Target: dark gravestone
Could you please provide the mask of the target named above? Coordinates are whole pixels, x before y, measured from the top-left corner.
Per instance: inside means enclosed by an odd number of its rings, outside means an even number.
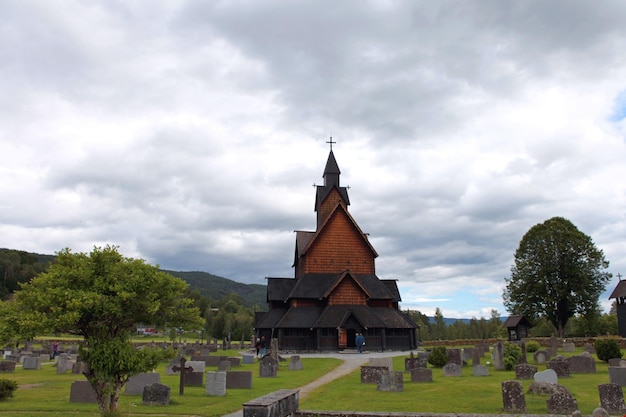
[[[233,388],[236,389],[240,388],[245,389],[252,389],[252,371],[226,371],[226,388],[229,389]]]
[[[447,363],[443,368],[443,376],[446,377],[460,377],[462,374],[462,368],[460,365],[453,363]]]
[[[503,360],[504,350],[504,346],[502,342],[498,341],[496,345],[494,347],[493,358],[493,362],[495,370],[504,370],[505,368]]]
[[[394,371],[386,370],[381,373],[379,381],[377,385],[377,391],[397,392],[401,392],[404,390],[403,379],[403,371]]]
[[[206,366],[212,366],[217,367],[221,361],[227,360],[228,356],[209,356],[206,360],[205,362]]]
[[[486,365],[474,365],[473,368],[473,376],[489,376],[489,371]]]
[[[600,406],[606,410],[610,414],[619,414],[623,415],[626,411],[626,406],[625,406],[622,388],[620,385],[611,383],[607,384],[602,384],[598,385],[600,401]]]
[[[551,395],[549,399],[546,401],[548,413],[553,414],[571,414],[578,409],[577,402],[568,390],[564,386],[560,385],[558,391]]]
[[[243,355],[242,363],[245,364],[254,364],[254,362],[255,356],[251,355]]]
[[[469,348],[463,348],[462,351],[462,358],[464,363],[466,363],[473,359],[473,353],[475,349],[476,348],[472,348],[468,347]]]
[[[70,391],[70,395],[69,399],[70,403],[97,403],[97,398],[96,394],[91,385],[88,381],[74,381],[71,385]]]
[[[386,366],[361,366],[361,383],[369,384],[367,383],[375,384],[379,383],[382,372],[389,370]]]
[[[229,361],[220,361],[219,365],[218,366],[218,371],[226,371],[230,370],[231,366],[231,362]]]
[[[130,378],[129,379],[125,386],[125,395],[143,395],[144,389],[145,386],[160,382],[160,373],[141,373]]]
[[[431,369],[423,368],[415,368],[410,371],[411,375],[411,382],[432,382],[433,380],[432,375],[432,371]]]
[[[80,361],[76,361],[72,366],[72,374],[83,374],[87,369],[87,364],[84,362]]]
[[[179,395],[184,395],[184,389],[186,382],[187,376],[190,376],[193,372],[193,368],[185,366],[187,361],[184,357],[180,357],[180,365],[173,366],[172,369],[173,372],[179,372],[180,374],[179,391]]]
[[[526,410],[525,398],[524,389],[522,383],[518,381],[502,381],[502,389],[503,407],[505,412],[525,412]]]
[[[608,362],[609,366],[615,366],[617,367],[622,366],[622,367],[626,366],[626,361],[620,358],[610,358]]]
[[[478,348],[474,348],[472,352],[472,365],[477,366],[475,365],[480,365],[481,353],[481,349]]]
[[[534,351],[533,356],[535,363],[540,364],[542,364],[547,363],[550,358],[550,357],[549,353],[545,350],[539,350],[535,352]]]
[[[585,343],[584,348],[585,351],[591,354],[596,354],[596,351],[594,345],[590,343]]]
[[[461,366],[463,365],[462,353],[462,349],[454,348],[450,348],[446,350],[448,357],[447,365],[448,364],[455,364]]]
[[[596,366],[595,361],[591,355],[587,353],[582,354],[577,356],[573,356],[567,359],[569,361],[570,373],[596,373]]]
[[[426,361],[426,364],[428,360],[430,355],[430,352],[426,351],[421,351],[417,353],[417,355],[418,359],[422,359]]]
[[[533,379],[535,374],[537,371],[537,366],[532,365],[528,364],[519,364],[515,366],[516,380],[520,380]]]
[[[521,348],[521,356],[519,360],[519,363],[527,363],[527,353],[526,346],[525,342],[521,342],[520,346]]]
[[[169,405],[170,397],[170,387],[167,386],[160,383],[154,383],[149,385],[145,386],[142,394],[142,403],[149,406],[153,405],[157,405],[162,406]]]
[[[276,377],[277,375],[279,365],[277,360],[271,355],[267,355],[261,359],[259,363],[259,377]]]
[[[189,372],[185,377],[184,385],[187,387],[202,387],[204,382],[204,372]]]
[[[405,358],[404,361],[405,371],[409,371],[415,368],[419,367],[417,358],[414,355],[412,351],[409,358]]]
[[[231,368],[234,367],[240,367],[241,365],[241,358],[239,357],[228,357],[227,359],[231,364]]]
[[[16,362],[13,361],[3,360],[1,361],[0,362],[0,373],[11,373],[15,372]]]
[[[609,375],[609,379],[611,383],[617,384],[621,386],[626,386],[626,367],[616,366],[608,366]]]
[[[554,370],[559,378],[566,377],[571,377],[570,369],[570,365],[567,359],[560,357],[556,358],[551,360],[547,364],[547,368]]]
[[[205,366],[211,366],[211,364],[209,363],[211,356],[209,355],[193,355],[190,360],[193,361],[200,361],[205,362]]]
[[[206,373],[206,392],[205,390],[207,396],[226,396],[226,380],[227,382],[226,372],[213,372],[211,371]]]

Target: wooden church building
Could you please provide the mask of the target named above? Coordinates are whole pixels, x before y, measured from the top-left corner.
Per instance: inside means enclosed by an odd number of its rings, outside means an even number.
[[[295,274],[294,278],[267,278],[267,300],[270,311],[259,313],[255,316],[255,332],[257,337],[278,338],[279,350],[312,351],[333,351],[355,347],[355,333],[363,333],[367,350],[410,350],[416,347],[416,324],[399,310],[400,294],[395,280],[382,280],[376,276],[375,259],[378,255],[365,234],[348,211],[349,201],[347,188],[340,185],[340,171],[332,150],[332,141],[331,148],[323,175],[324,185],[316,187],[315,210],[317,214],[317,226],[315,231],[296,231],[294,262]]]

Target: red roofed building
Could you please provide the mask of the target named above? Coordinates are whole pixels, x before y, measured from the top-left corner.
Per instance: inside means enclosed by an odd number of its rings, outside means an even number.
[[[325,185],[316,187],[315,210],[317,214],[317,231],[297,231],[293,266],[295,270],[294,278],[267,278],[267,300],[270,311],[256,314],[255,329],[258,337],[277,338],[280,350],[314,351],[335,350],[355,347],[355,333],[363,333],[368,350],[408,350],[416,347],[416,324],[399,310],[400,294],[395,280],[381,280],[376,276],[375,259],[378,255],[365,234],[348,211],[349,202],[347,188],[340,185],[340,171],[331,148],[323,176]]]

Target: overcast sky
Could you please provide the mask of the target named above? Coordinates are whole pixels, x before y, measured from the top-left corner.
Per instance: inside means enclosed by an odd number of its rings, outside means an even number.
[[[321,184],[332,134],[342,185],[349,186],[350,212],[378,252],[377,275],[398,280],[404,307],[432,315],[438,306],[446,317],[489,317],[492,308],[506,315],[501,296],[520,239],[534,225],[555,216],[567,217],[603,251],[614,276],[607,293],[617,285],[616,273],[626,274],[626,1],[256,1],[60,1],[0,0],[0,247],[52,254],[66,247],[86,253],[95,245],[116,244],[122,253],[174,270],[201,270],[241,282],[265,284],[265,277],[293,277],[294,230],[315,230],[314,184]]]

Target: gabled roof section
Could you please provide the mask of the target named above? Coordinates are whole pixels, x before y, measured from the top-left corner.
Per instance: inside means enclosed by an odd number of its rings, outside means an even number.
[[[324,294],[324,298],[328,298],[332,292],[336,289],[338,285],[348,277],[352,279],[356,284],[365,294],[367,298],[371,298],[371,296],[367,289],[362,285],[360,281],[355,278],[349,271],[345,271],[338,275],[334,283],[326,290]]]
[[[274,327],[279,328],[313,328],[316,321],[323,309],[323,307],[298,307],[294,308],[290,308],[283,316],[280,320]]]
[[[506,328],[512,328],[516,327],[521,324],[529,326],[531,325],[529,321],[522,315],[510,315],[502,325]]]
[[[340,187],[340,175],[341,173],[332,150],[331,150],[323,173],[324,185],[316,187],[316,192],[315,211],[318,211],[318,209],[333,188],[336,188],[346,205],[350,204],[346,187]]]
[[[609,299],[620,298],[626,297],[626,280],[619,280],[618,284],[611,294],[609,298]]]
[[[340,204],[337,204],[330,215],[325,219],[324,223],[320,226],[312,239],[308,243],[304,249],[299,253],[299,257],[303,255],[314,245],[316,240],[324,230],[333,217],[338,215],[338,213],[342,213],[346,215],[352,225],[372,252],[374,258],[376,258],[378,255],[376,251],[369,241],[366,234],[362,231],[354,219],[350,214],[345,207]]]
[[[294,257],[294,261],[292,267],[294,267],[297,265],[297,261],[299,257],[301,252],[306,248],[308,244],[315,236],[315,232],[307,231],[300,231],[296,230],[296,244]]]
[[[277,324],[287,311],[287,308],[273,308],[255,324],[255,328],[275,328]]]
[[[392,300],[398,302],[402,301],[401,298],[397,284],[397,280],[380,280],[380,281],[387,289],[391,295],[392,296]]]
[[[297,280],[291,292],[289,293],[288,298],[301,298],[315,299],[319,300],[323,299],[327,289],[334,285],[339,279],[339,274],[306,274]]]
[[[292,291],[296,281],[292,278],[271,278],[267,278],[267,301],[284,301],[288,299],[289,295]]]

